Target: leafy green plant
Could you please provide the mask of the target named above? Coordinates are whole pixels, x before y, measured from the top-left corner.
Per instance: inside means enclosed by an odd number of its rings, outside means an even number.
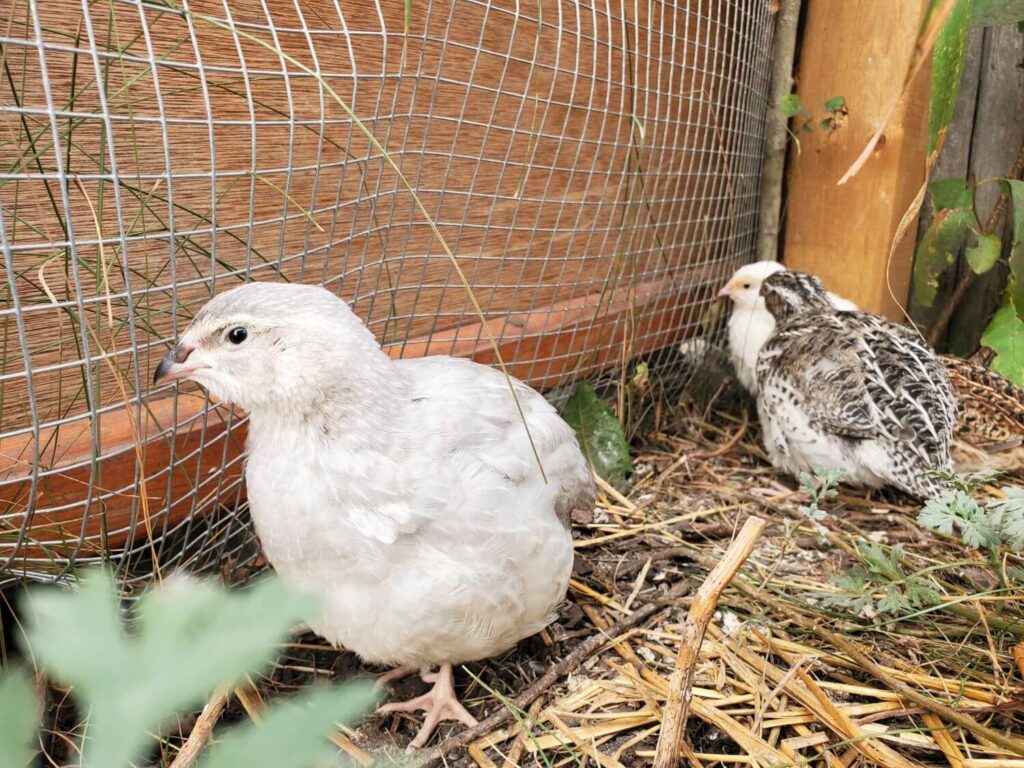
[[[267,579],[243,593],[185,578],[176,578],[142,596],[127,618],[130,629],[126,629],[111,576],[98,570],[85,577],[76,592],[41,588],[29,595],[28,647],[45,672],[71,686],[89,720],[81,748],[83,768],[127,765],[143,757],[153,746],[151,733],[175,713],[201,705],[217,687],[227,685],[267,665],[292,626],[316,604],[308,598],[287,592],[275,579]],[[287,703],[274,707],[261,724],[235,728],[203,758],[201,768],[224,768],[237,765],[265,768],[301,768],[314,764],[325,753],[324,735],[335,722],[355,718],[370,702],[369,692],[360,685],[313,689]],[[0,688],[0,713],[39,711],[31,688],[12,672]],[[23,716],[5,719],[0,729],[0,758],[22,755],[35,725]],[[25,765],[25,759],[3,759],[3,765]]]
[[[832,96],[823,103],[823,116],[817,119],[812,113],[804,108],[800,96],[794,92],[779,100],[779,108],[785,116],[794,121],[790,136],[799,144],[795,133],[810,133],[816,124],[819,128],[830,131],[834,130],[840,126],[848,113],[847,103],[843,96]]]
[[[892,547],[888,552],[879,543],[864,541],[857,545],[858,564],[847,570],[832,577],[833,584],[842,591],[826,595],[822,599],[823,604],[847,608],[859,614],[870,607],[875,613],[902,615],[914,610],[939,603],[939,594],[930,581],[924,575],[904,573],[903,564],[904,554],[901,546]],[[876,601],[876,596],[880,592],[883,596]]]
[[[972,494],[981,485],[994,479],[994,473],[977,473],[965,476],[943,474],[946,487],[939,495],[927,501],[916,521],[924,527],[951,536],[958,536],[967,546],[988,551],[997,570],[1001,548],[1005,547],[1015,552],[1024,551],[1024,489],[1009,487],[1002,488],[1005,499],[979,503]]]
[[[969,269],[976,275],[984,274],[999,264],[1004,245],[999,235],[980,223],[975,212],[975,182],[954,178],[933,182],[928,189],[934,215],[930,225],[919,241],[914,262],[914,301],[928,308],[934,303],[940,278],[954,264],[961,249]],[[928,167],[932,167],[942,146],[957,100],[970,26],[1024,22],[1024,0],[957,0],[939,34],[933,50],[929,118]],[[983,335],[981,342],[996,352],[993,368],[1024,387],[1024,350],[1019,338],[1024,331],[1024,182],[1014,179],[988,179],[982,183],[1000,183],[1010,203],[1013,239],[1008,251],[1006,293],[1007,298]],[[932,0],[928,14],[935,11],[939,0]]]
[[[820,506],[820,502],[834,498],[838,495],[837,486],[841,481],[844,474],[842,470],[816,467],[813,476],[803,472],[800,477],[801,490],[810,498],[808,504],[799,506],[799,511],[808,519],[819,522],[825,518],[827,514]]]
[[[585,381],[580,381],[563,409],[562,416],[575,431],[583,452],[594,471],[613,485],[621,485],[633,470],[629,447],[621,425],[609,407],[599,397],[591,385]]]

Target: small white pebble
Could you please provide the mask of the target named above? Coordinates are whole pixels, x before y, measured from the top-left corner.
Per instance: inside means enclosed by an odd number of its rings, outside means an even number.
[[[887,543],[888,539],[887,532],[882,530],[877,530],[869,533],[868,538],[872,541],[876,543],[883,544]]]
[[[736,614],[730,611],[721,612],[721,624],[723,632],[728,636],[732,637],[736,637],[742,628],[744,623]]]
[[[569,674],[566,680],[566,687],[570,692],[574,692],[589,683],[589,679],[587,676],[578,674]]]
[[[646,646],[641,645],[636,647],[636,653],[645,660],[652,663],[658,661],[657,655],[655,652]]]

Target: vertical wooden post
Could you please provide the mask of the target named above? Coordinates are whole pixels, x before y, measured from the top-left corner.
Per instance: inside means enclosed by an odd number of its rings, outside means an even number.
[[[800,150],[791,152],[784,258],[787,267],[813,272],[822,278],[828,288],[856,302],[861,308],[901,320],[906,303],[914,248],[913,236],[905,238],[890,262],[890,249],[898,224],[924,182],[927,135],[930,67],[924,66],[868,162],[855,177],[842,186],[835,185],[866,145],[902,87],[928,0],[859,0],[808,0],[796,90],[805,109],[813,115],[810,133],[798,133]],[[838,95],[845,99],[849,114],[832,129],[820,127],[825,100]]]
[[[769,108],[765,126],[765,155],[762,168],[761,189],[758,223],[757,261],[777,260],[780,228],[783,179],[789,139],[787,119],[779,107],[781,101],[793,91],[793,65],[797,42],[801,0],[781,0],[775,26]]]

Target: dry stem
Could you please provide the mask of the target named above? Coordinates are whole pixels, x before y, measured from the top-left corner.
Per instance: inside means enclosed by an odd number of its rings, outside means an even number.
[[[228,691],[222,689],[215,692],[198,717],[187,740],[181,747],[170,768],[189,768],[197,759],[201,751],[208,741],[216,724],[219,720],[227,706],[229,699]]]
[[[689,591],[688,581],[680,581],[668,590],[661,598],[638,609],[615,624],[606,631],[594,635],[583,641],[566,656],[517,696],[510,704],[474,726],[446,739],[436,747],[423,753],[412,765],[418,766],[425,765],[452,750],[459,748],[496,729],[512,718],[514,711],[526,710],[534,700],[557,681],[574,671],[580,664],[605,645],[646,620],[664,607],[664,603],[684,596]]]
[[[689,709],[693,673],[707,626],[716,609],[722,593],[737,573],[752,551],[766,524],[763,519],[753,516],[748,518],[721,560],[713,569],[696,593],[691,605],[671,680],[653,768],[672,768],[678,764],[678,757]]]

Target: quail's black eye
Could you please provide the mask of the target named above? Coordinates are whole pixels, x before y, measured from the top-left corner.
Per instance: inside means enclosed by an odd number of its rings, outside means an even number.
[[[248,335],[247,328],[239,326],[228,331],[227,338],[231,343],[237,345],[243,343],[246,339]]]
[[[749,283],[743,283],[742,285],[743,289],[749,289],[751,286],[751,284]]]

